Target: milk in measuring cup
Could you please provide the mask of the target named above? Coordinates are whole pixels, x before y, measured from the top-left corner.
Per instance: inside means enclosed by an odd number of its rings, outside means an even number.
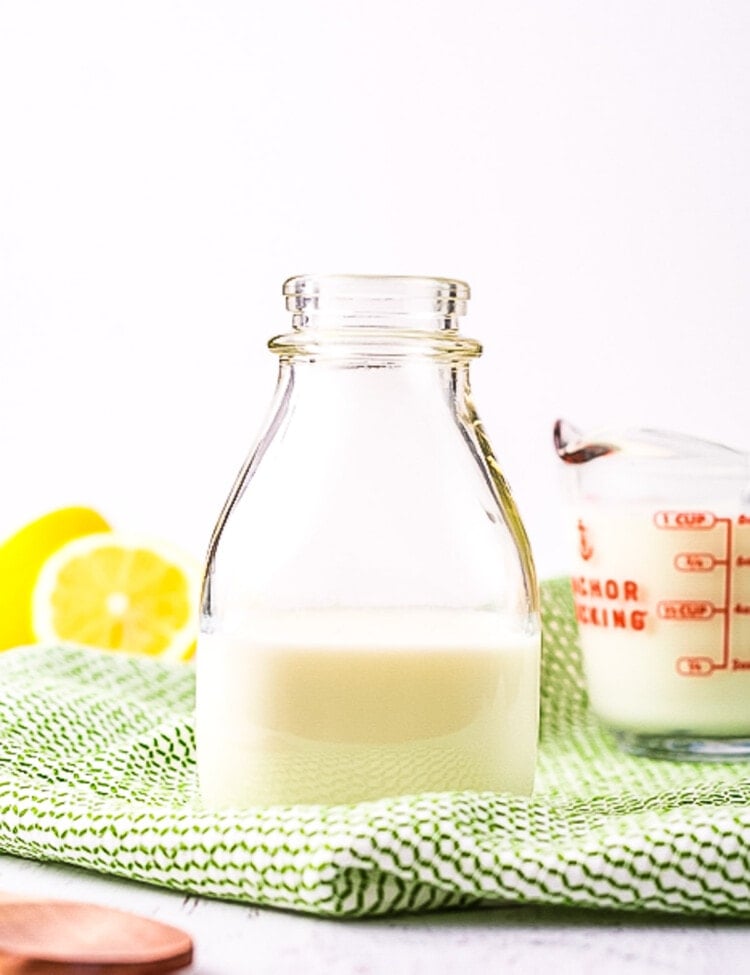
[[[201,793],[205,804],[216,807],[279,803],[352,802],[381,796],[430,791],[474,789],[531,794],[536,751],[538,678],[540,637],[505,631],[496,613],[453,610],[385,610],[379,609],[254,614],[245,621],[231,621],[223,634],[204,634],[198,654],[196,720]]]
[[[591,706],[606,724],[625,735],[670,735],[680,738],[750,738],[750,514],[740,512],[736,501],[710,504],[641,504],[634,502],[601,503],[581,500],[570,509],[568,521],[574,558],[572,585]]]

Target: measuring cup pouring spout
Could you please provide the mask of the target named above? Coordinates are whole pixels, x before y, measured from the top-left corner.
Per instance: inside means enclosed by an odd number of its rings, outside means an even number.
[[[745,476],[750,480],[750,454],[725,445],[676,432],[646,428],[627,429],[620,431],[595,431],[589,434],[583,432],[564,419],[559,419],[554,423],[553,436],[555,449],[560,460],[568,464],[582,464],[607,455],[620,454],[624,459],[641,460],[645,462],[670,461],[694,462],[698,471],[704,468],[714,474]]]
[[[573,425],[563,419],[557,419],[554,425],[553,436],[554,444],[558,457],[564,462],[570,464],[582,464],[616,451],[620,448],[615,444],[607,442],[598,442],[587,437]]]

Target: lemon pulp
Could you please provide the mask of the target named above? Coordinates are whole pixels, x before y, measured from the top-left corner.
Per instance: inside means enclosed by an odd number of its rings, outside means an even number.
[[[105,532],[74,540],[60,548],[43,566],[34,589],[32,604],[34,634],[38,641],[72,643],[162,657],[173,660],[188,659],[195,639],[200,578],[199,567],[183,553],[158,541],[133,537],[114,532]]]

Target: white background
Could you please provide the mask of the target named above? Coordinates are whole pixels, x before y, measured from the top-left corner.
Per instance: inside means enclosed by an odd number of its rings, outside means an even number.
[[[551,446],[551,424],[559,414],[588,427],[610,423],[670,427],[750,448],[747,341],[750,299],[750,6],[743,0],[592,0],[585,2],[278,0],[129,0],[0,0],[0,501],[0,536],[45,509],[76,501],[98,507],[118,528],[160,535],[201,555],[224,496],[266,413],[277,367],[264,342],[288,326],[279,288],[286,275],[307,271],[436,274],[466,278],[474,293],[464,331],[484,342],[485,356],[473,366],[476,400],[529,530],[542,576],[564,569],[557,465]]]

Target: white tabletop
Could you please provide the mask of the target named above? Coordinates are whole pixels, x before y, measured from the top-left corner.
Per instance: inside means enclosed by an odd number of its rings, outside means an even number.
[[[750,925],[741,922],[551,908],[523,907],[489,908],[377,919],[336,921],[187,896],[62,865],[38,863],[0,855],[0,890],[19,894],[93,902],[121,908],[174,925],[190,933],[195,943],[195,962],[185,975],[415,975],[423,972],[429,975],[479,975],[550,972],[554,975],[667,975],[729,975],[750,972]]]

